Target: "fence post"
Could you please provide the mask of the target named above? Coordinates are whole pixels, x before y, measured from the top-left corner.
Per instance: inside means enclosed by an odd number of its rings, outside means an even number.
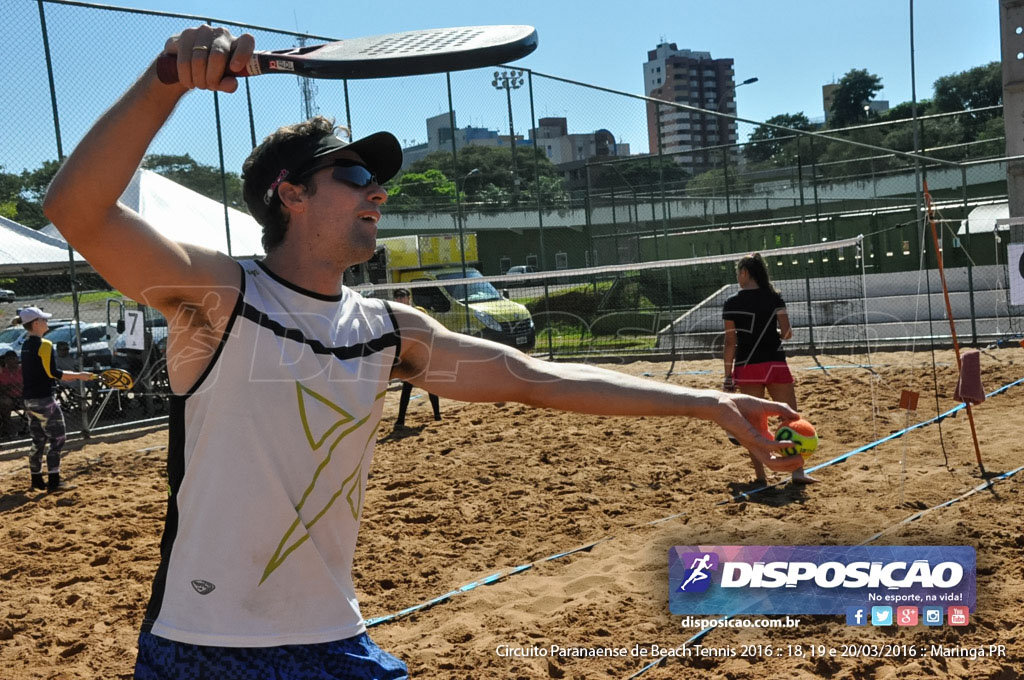
[[[255,126],[251,94],[250,81],[249,77],[244,79],[246,90],[247,111],[250,133],[251,144],[253,149],[257,146]]]
[[[811,184],[812,184],[816,223],[816,234],[817,238],[816,242],[820,243],[822,239],[821,235],[820,206],[818,193],[817,180],[818,175],[816,165],[816,157],[814,151],[814,138],[809,136],[810,154],[810,158],[812,174]],[[835,239],[834,233],[831,238]]]
[[[43,0],[39,0],[38,7],[50,93],[57,154],[58,162],[62,163],[64,159],[62,144],[62,137],[59,120],[59,109],[56,95],[51,54],[49,44],[44,5]],[[76,346],[78,357],[78,370],[83,370],[83,362],[81,342],[79,297],[77,287],[77,274],[73,248],[69,243],[67,247],[69,262],[69,275],[74,319],[76,330]],[[82,431],[85,437],[89,437],[88,416],[83,383],[79,380],[77,392]]]
[[[802,152],[801,137],[797,135],[797,152],[796,156],[797,166],[797,178],[800,207],[800,216],[801,230],[805,239],[807,238],[806,233],[806,211],[804,191],[804,186],[802,168]]]
[[[591,193],[590,189],[591,185],[591,163],[585,161],[586,179],[584,198],[585,225],[587,237],[587,254],[585,266],[589,267],[598,265],[598,258],[594,247],[592,213],[593,207]]]
[[[805,274],[805,288],[808,320],[809,342],[809,349],[812,355],[817,355],[817,352],[814,337],[814,326],[811,293],[809,282],[809,276]]]
[[[735,252],[733,231],[732,224],[731,209],[729,189],[728,158],[728,153],[726,147],[722,146],[723,162],[724,192],[725,201],[728,239],[730,252]]]
[[[972,344],[976,345],[978,341],[977,330],[977,324],[975,306],[975,292],[973,282],[973,260],[970,254],[970,234],[967,180],[967,173],[966,166],[961,165],[962,194],[964,222],[964,242],[961,247],[968,251],[967,266],[972,336]]]
[[[665,259],[671,259],[668,237],[668,210],[664,174],[664,158],[661,128],[660,103],[656,110],[658,122],[658,149],[659,171],[659,184],[661,193],[662,213],[662,225],[665,248]],[[674,362],[675,356],[674,313],[672,271],[668,266],[666,270],[668,306],[669,310],[671,343],[671,357]]]
[[[447,91],[449,110],[449,122],[451,133],[451,145],[453,160],[453,181],[455,185],[456,217],[460,246],[460,251],[462,274],[463,279],[467,278],[467,267],[465,251],[466,247],[465,233],[459,189],[459,179],[460,173],[457,162],[456,132],[450,72],[446,72]],[[465,297],[463,304],[465,315],[464,327],[463,332],[468,334],[471,327],[470,312],[468,301],[468,284],[462,284]],[[347,99],[346,100],[346,110],[348,110]]]
[[[222,204],[228,256],[232,257],[232,252],[229,215],[229,204],[227,192],[227,185],[223,146],[223,138],[219,102],[219,93],[215,91],[213,94],[216,130],[222,195]]]
[[[534,157],[534,175],[537,197],[537,208],[539,243],[541,266],[541,271],[545,271],[547,267],[545,251],[543,217],[543,206],[541,192],[537,138],[537,125],[535,113],[533,84],[532,79],[532,71],[528,71],[528,89],[530,102],[531,120],[531,137],[533,141]],[[548,279],[544,278],[544,287],[545,311],[548,316],[547,336],[548,340],[548,359],[553,361],[553,343],[550,322],[549,287]]]

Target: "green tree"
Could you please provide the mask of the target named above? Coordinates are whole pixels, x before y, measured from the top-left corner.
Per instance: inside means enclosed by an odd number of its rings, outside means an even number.
[[[565,196],[560,173],[541,151],[530,149],[517,149],[516,158],[518,177],[514,179],[511,169],[511,152],[504,148],[470,145],[458,150],[458,169],[453,169],[451,152],[435,152],[413,163],[405,174],[395,180],[395,185],[401,185],[406,174],[425,174],[432,170],[439,172],[458,186],[461,196],[470,204],[477,203],[497,207],[511,204],[514,194],[514,180],[519,179],[519,202],[530,201],[535,203],[535,162],[541,181],[542,202],[546,205],[552,205]],[[448,198],[454,204],[454,186]]]
[[[686,187],[688,196],[696,198],[724,198],[726,187],[726,179],[728,179],[728,192],[733,195],[749,192],[752,188],[751,182],[742,175],[737,175],[735,168],[731,169],[727,178],[723,168],[716,168],[700,174],[690,180]]]
[[[794,130],[810,130],[814,127],[802,111],[795,114],[780,114],[772,117],[753,131],[748,138],[749,144],[744,147],[743,154],[751,162],[760,163],[772,161],[777,165],[784,165],[791,162],[792,151],[787,148],[795,141],[796,133],[778,129],[771,126],[780,126]],[[788,150],[783,154],[784,149]]]
[[[188,154],[180,155],[155,154],[146,156],[141,166],[218,202],[224,201],[220,168],[199,163]],[[227,191],[227,204],[235,208],[247,212],[242,193],[242,181],[238,174],[226,171],[225,176]]]
[[[934,102],[938,112],[947,112],[1001,105],[1002,101],[1003,86],[1002,81],[1002,68],[1000,62],[992,62],[986,65],[938,78],[934,84]]]
[[[966,114],[956,117],[960,122],[960,135],[958,141],[962,143],[973,141],[977,138],[990,120],[1003,117],[1001,111],[971,111],[1002,104],[1002,69],[1000,61],[991,63],[937,79],[934,86],[935,90],[934,100],[937,112],[947,112],[967,110]]]
[[[389,197],[388,202],[389,208],[394,208],[410,211],[434,209],[447,206],[454,202],[455,184],[442,172],[435,167],[424,172],[407,172],[401,175],[388,186]]]
[[[590,178],[592,189],[623,189],[640,193],[648,193],[659,190],[663,181],[667,190],[683,183],[690,178],[690,174],[668,156],[660,157],[652,155],[640,158],[610,162],[595,163],[590,165]]]
[[[23,225],[36,229],[42,228],[49,223],[42,211],[42,203],[47,187],[61,164],[56,161],[46,161],[40,167],[33,170],[25,170],[18,174],[4,172],[0,166],[0,215],[16,221]]]
[[[11,173],[4,172],[2,166],[0,166],[0,215],[12,220],[16,220],[18,216],[18,202],[20,198],[22,184],[19,176]]]
[[[878,76],[870,73],[865,69],[851,69],[843,77],[838,84],[831,107],[830,126],[834,128],[849,126],[862,121],[868,117],[864,109],[865,103],[871,100],[882,88],[882,79]]]

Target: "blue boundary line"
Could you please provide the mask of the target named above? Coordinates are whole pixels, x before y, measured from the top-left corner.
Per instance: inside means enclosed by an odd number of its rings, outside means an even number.
[[[614,539],[614,536],[605,536],[591,543],[506,570],[502,570],[464,585],[424,602],[390,614],[365,620],[365,626],[369,628],[396,620],[417,612],[426,610],[453,597],[473,590],[481,586],[491,585],[508,577],[527,570],[537,565],[567,557],[580,552],[589,552],[597,545]],[[911,431],[939,422],[966,407],[963,403],[940,415],[913,425],[876,441],[848,452],[807,470],[811,472],[843,462],[852,456],[874,448],[888,441],[898,438]],[[748,492],[742,492],[717,503],[715,507],[747,499],[755,494],[777,486],[777,484],[763,486]],[[1001,387],[986,395],[987,399],[996,396],[1015,386],[1024,384],[1024,377]],[[642,526],[649,526],[687,515],[687,511],[629,527]],[[682,644],[687,645],[713,630],[708,627]],[[994,479],[1015,475],[1023,467],[1011,472]],[[988,485],[983,485],[968,493],[973,493]],[[930,511],[930,509],[916,514],[920,516]],[[628,677],[633,678],[648,669],[644,669],[640,673]],[[667,657],[647,668],[663,662]],[[945,503],[951,504],[960,498]]]
[[[459,594],[471,591],[481,586],[491,585],[505,578],[530,569],[542,563],[561,559],[580,552],[588,552],[599,544],[613,539],[613,536],[607,536],[588,544],[509,569],[496,572],[488,576],[466,584],[432,599],[391,614],[366,620],[365,625],[368,628],[390,622],[417,612],[422,611],[448,600]]]

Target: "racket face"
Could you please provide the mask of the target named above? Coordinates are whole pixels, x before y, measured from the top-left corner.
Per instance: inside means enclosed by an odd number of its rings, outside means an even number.
[[[507,26],[478,26],[422,30],[353,39],[298,49],[264,53],[259,59],[262,72],[283,72],[318,78],[347,78],[352,79],[406,76],[471,69],[499,64],[521,58],[533,52],[538,44],[537,32],[532,26],[511,25]]]
[[[111,388],[121,390],[130,390],[133,386],[133,380],[130,374],[123,370],[114,368],[105,370],[100,373],[100,379],[105,385]]]

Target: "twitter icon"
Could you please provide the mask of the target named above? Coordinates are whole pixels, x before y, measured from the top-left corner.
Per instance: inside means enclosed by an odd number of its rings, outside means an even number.
[[[889,626],[893,625],[892,610],[891,606],[873,606],[871,609],[871,621],[873,626]]]

